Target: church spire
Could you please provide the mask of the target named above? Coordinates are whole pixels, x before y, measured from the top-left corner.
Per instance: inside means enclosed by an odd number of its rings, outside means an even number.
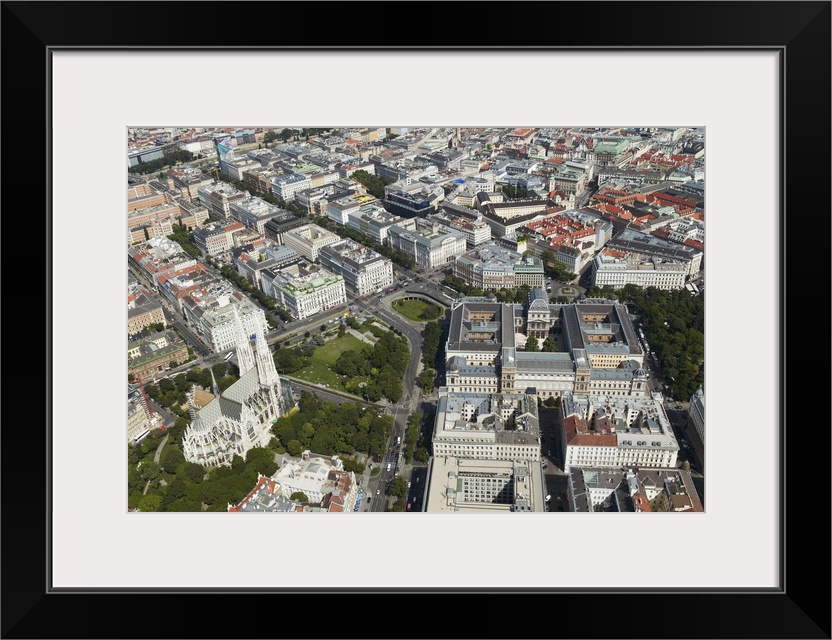
[[[213,368],[211,368],[212,387],[215,398],[220,396],[220,390],[214,374]]]
[[[266,339],[266,324],[261,322],[256,335],[256,358],[260,384],[266,386],[271,386],[278,382],[278,375],[275,367],[274,360]]]
[[[235,305],[233,310],[234,318],[237,358],[240,377],[255,366],[255,361],[251,346],[249,341],[249,337],[244,328],[241,320],[237,306]]]

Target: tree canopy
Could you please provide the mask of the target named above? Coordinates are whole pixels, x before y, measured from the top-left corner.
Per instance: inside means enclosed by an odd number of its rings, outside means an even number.
[[[369,455],[379,455],[385,451],[387,441],[392,432],[393,416],[385,415],[378,416],[374,411],[350,402],[340,404],[323,401],[313,394],[303,391],[298,406],[299,410],[290,415],[279,418],[274,427],[275,434],[290,455],[297,456],[306,449],[325,455],[346,454],[351,456],[355,452],[365,452]]]
[[[704,389],[704,301],[702,296],[691,296],[687,289],[662,290],[655,287],[644,288],[629,284],[620,289],[590,287],[587,291],[587,297],[616,295],[623,303],[631,305],[640,317],[645,337],[658,358],[661,372],[670,390],[672,397],[679,399],[688,399],[701,385]]]
[[[357,170],[351,174],[351,178],[365,187],[369,193],[380,200],[384,198],[385,194],[384,187],[395,181],[390,179],[386,179],[363,170]]]

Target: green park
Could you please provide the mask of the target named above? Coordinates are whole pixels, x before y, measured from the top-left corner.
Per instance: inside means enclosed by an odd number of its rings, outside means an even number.
[[[423,322],[435,320],[442,315],[442,309],[438,305],[432,304],[422,300],[398,298],[392,302],[392,308],[401,315],[413,321]]]

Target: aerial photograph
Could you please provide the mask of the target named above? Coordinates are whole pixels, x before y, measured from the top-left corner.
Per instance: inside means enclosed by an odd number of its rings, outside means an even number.
[[[514,513],[705,512],[704,264],[705,128],[698,126],[526,126],[511,127],[337,126],[138,126],[127,129],[127,512],[328,513]]]

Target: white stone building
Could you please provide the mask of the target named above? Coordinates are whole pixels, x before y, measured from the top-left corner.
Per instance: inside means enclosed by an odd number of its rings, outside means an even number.
[[[266,324],[264,320],[256,329],[256,351],[252,350],[248,333],[235,310],[234,315],[237,358],[240,374],[240,378],[223,392],[214,384],[214,399],[198,410],[192,396],[190,400],[193,420],[182,437],[182,449],[187,460],[208,467],[230,465],[235,454],[243,457],[250,448],[266,446],[273,436],[272,427],[275,421],[285,413],[291,405],[288,385],[283,385],[276,371],[272,355],[265,338]]]
[[[546,511],[546,490],[541,462],[529,460],[486,460],[435,456],[430,459],[427,475],[427,484],[424,491],[423,511],[430,513],[533,513]]]
[[[347,301],[345,284],[343,276],[334,274],[327,270],[307,263],[297,263],[280,270],[264,270],[261,276],[261,283],[264,293],[276,299],[296,319],[303,319],[336,306],[343,304]]]
[[[584,395],[565,393],[561,399],[561,415],[564,432],[563,436],[564,471],[568,473],[571,467],[580,466],[619,468],[625,466],[660,468],[672,468],[677,466],[679,447],[662,403],[660,393],[647,397],[620,397],[601,395]]]
[[[394,279],[394,274],[391,260],[366,247],[352,240],[346,240],[342,243],[330,245],[321,250],[319,257],[322,266],[334,273],[342,276],[349,292],[360,297],[373,294],[393,285]]]
[[[404,252],[412,256],[418,265],[429,268],[435,268],[452,262],[456,256],[464,252],[467,248],[466,235],[458,231],[451,231],[439,224],[421,219],[412,218],[390,227],[388,238],[388,244],[393,248]]]
[[[237,317],[247,335],[254,335],[259,327],[265,323],[265,312],[246,299],[242,299],[232,294],[224,294],[209,302],[197,311],[192,311],[195,317],[199,317],[195,327],[216,354],[237,346]]]
[[[678,261],[651,256],[647,256],[606,248],[601,251],[595,258],[592,264],[592,281],[594,285],[601,287],[609,285],[615,288],[621,288],[628,284],[632,284],[644,288],[652,286],[664,290],[676,289],[684,287],[688,270],[688,264]]]
[[[317,260],[320,250],[324,247],[341,242],[343,239],[337,235],[315,224],[308,224],[285,232],[283,238],[283,244],[313,262]]]
[[[284,175],[271,179],[271,191],[274,196],[286,202],[290,202],[298,192],[311,188],[312,182],[310,177],[297,173],[289,173]]]
[[[343,463],[338,456],[325,457],[321,456],[314,456],[308,451],[304,451],[300,460],[284,460],[279,470],[271,478],[283,487],[283,495],[290,496],[295,493],[303,493],[307,498],[309,503],[322,503],[329,494],[340,489],[337,484],[348,485],[344,498],[343,512],[352,512],[357,498],[358,489],[354,473],[345,471],[343,467]],[[346,479],[350,479],[349,483],[339,482]]]
[[[511,461],[519,459],[540,461],[540,433],[536,397],[526,394],[485,394],[452,392],[446,388],[440,388],[433,438],[433,454],[438,457],[451,456],[458,458],[468,458]]]
[[[616,396],[643,396],[647,394],[647,373],[643,366],[644,355],[625,309],[609,301],[590,300],[570,305],[549,304],[542,289],[532,289],[526,305],[498,303],[490,299],[465,298],[452,305],[448,338],[445,346],[446,362],[446,385],[449,390],[475,393],[524,392],[532,388],[540,398],[557,397],[565,392],[600,393]],[[529,337],[535,337],[540,343],[548,337],[556,338],[552,330],[560,328],[559,352],[527,351],[523,348]]]

